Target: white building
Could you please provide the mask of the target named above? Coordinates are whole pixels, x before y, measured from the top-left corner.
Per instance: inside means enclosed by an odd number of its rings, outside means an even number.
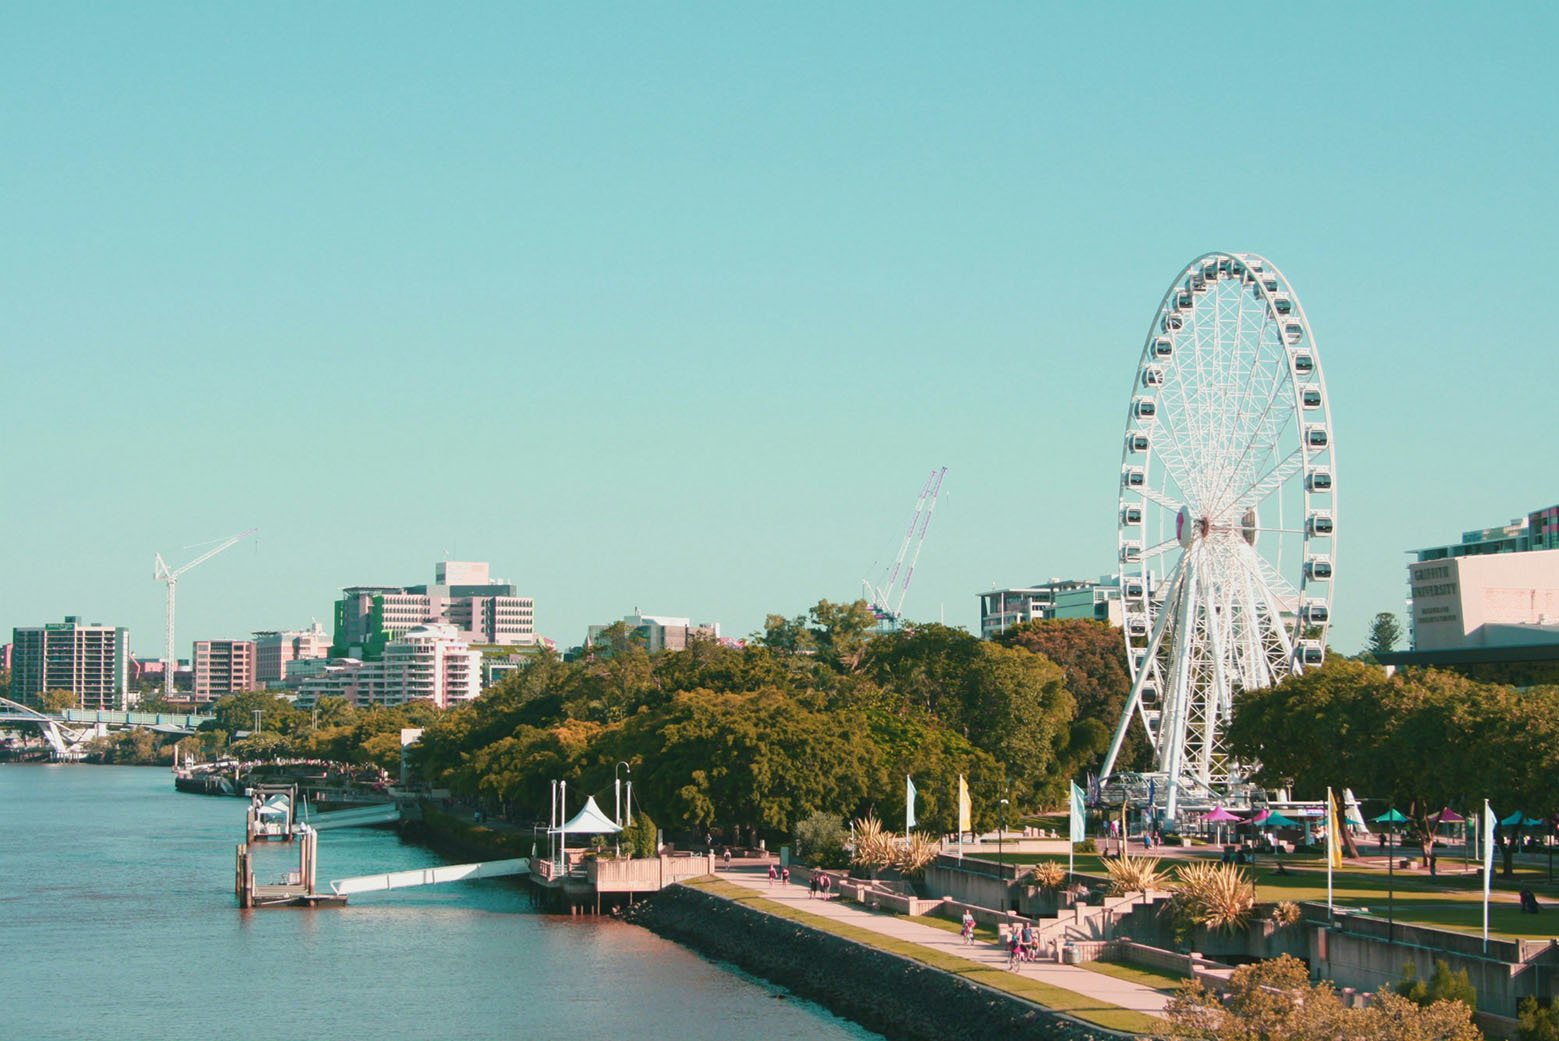
[[[297,704],[308,709],[324,696],[342,697],[359,706],[395,706],[422,699],[442,708],[476,698],[481,692],[482,664],[480,652],[472,649],[456,626],[437,625],[420,626],[385,644],[381,660],[337,659],[324,665],[321,674],[301,680]]]
[[[687,617],[657,616],[644,615],[636,612],[621,619],[631,634],[651,653],[667,650],[684,650],[692,636],[701,636],[720,639],[720,627],[718,623],[693,623]],[[593,646],[610,625],[591,625],[587,633],[586,646]]]
[[[1102,576],[1098,581],[1052,579],[1034,586],[995,590],[980,594],[981,636],[986,640],[1014,626],[1034,620],[1088,618],[1119,626],[1123,618],[1118,575]]]
[[[1559,549],[1457,556],[1409,563],[1412,645],[1415,652],[1559,644]]]
[[[436,564],[434,584],[401,587],[373,586],[347,587],[337,602],[332,654],[379,660],[387,643],[419,626],[441,624],[454,626],[470,644],[506,646],[536,644],[533,598],[518,596],[515,585],[491,577],[488,564],[479,562],[442,561]]]

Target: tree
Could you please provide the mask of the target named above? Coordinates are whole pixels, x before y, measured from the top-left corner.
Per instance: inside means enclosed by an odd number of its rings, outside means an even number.
[[[993,755],[1004,769],[1013,804],[1060,801],[1067,779],[1057,771],[1058,749],[1068,741],[1075,702],[1065,687],[1060,668],[1044,658],[1022,650],[984,642],[967,672],[963,693],[962,715],[971,743]]]
[[[1324,981],[1311,984],[1305,963],[1284,954],[1278,958],[1239,967],[1229,977],[1226,1000],[1197,981],[1187,982],[1166,1008],[1167,1038],[1203,1041],[1335,1041],[1338,1037],[1358,1041],[1482,1041],[1482,1035],[1472,1021],[1472,1010],[1460,1002],[1440,1000],[1423,1007],[1386,989],[1377,993],[1371,1005],[1364,1009],[1345,1008],[1332,985]]]
[[[1132,684],[1121,629],[1093,619],[1034,620],[1013,627],[996,636],[996,642],[1042,655],[1061,667],[1065,684],[1076,700],[1076,722],[1093,724],[1078,731],[1071,743],[1076,761],[1074,772],[1101,765],[1111,735],[1119,722]],[[1140,725],[1129,728],[1118,759],[1118,769],[1126,770],[1147,767],[1152,752]]]
[[[1401,638],[1401,628],[1395,615],[1389,612],[1381,612],[1376,615],[1371,623],[1366,645],[1367,652],[1373,657],[1392,652]]]
[[[840,815],[818,810],[796,824],[793,840],[796,848],[796,855],[810,866],[839,868],[847,866],[849,858],[845,848],[850,836]]]
[[[66,689],[52,689],[43,692],[40,696],[40,704],[45,712],[57,714],[78,707],[78,698],[74,691]]]
[[[631,858],[647,858],[657,856],[657,825],[642,809],[623,829],[620,840],[621,847]]]
[[[812,633],[818,649],[817,653],[827,662],[844,672],[854,672],[859,666],[876,623],[876,618],[866,601],[860,599],[848,604],[834,604],[825,599],[819,601],[809,612],[814,627]]]
[[[1435,959],[1433,971],[1428,981],[1420,979],[1417,974],[1416,963],[1406,964],[1403,978],[1395,987],[1395,992],[1421,1006],[1427,1006],[1437,1001],[1458,1001],[1475,1011],[1477,1004],[1477,993],[1470,981],[1468,970],[1464,969],[1453,971],[1445,959]]]
[[[1541,1007],[1535,998],[1527,997],[1521,1001],[1518,1010],[1518,1041],[1559,1041],[1559,1015],[1553,1007]]]

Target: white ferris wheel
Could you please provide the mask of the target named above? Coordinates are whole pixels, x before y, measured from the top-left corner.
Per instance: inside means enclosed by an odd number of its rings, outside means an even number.
[[[1108,781],[1133,718],[1145,727],[1154,754],[1152,802],[1172,821],[1181,807],[1236,796],[1243,772],[1224,747],[1223,730],[1239,692],[1263,687],[1323,661],[1336,551],[1336,470],[1329,404],[1314,337],[1295,293],[1279,271],[1259,255],[1214,252],[1192,261],[1171,284],[1153,319],[1133,382],[1121,464],[1118,527],[1125,637],[1133,684],[1101,775]]]

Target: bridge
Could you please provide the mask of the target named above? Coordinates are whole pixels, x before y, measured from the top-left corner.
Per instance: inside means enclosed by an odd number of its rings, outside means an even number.
[[[0,697],[0,727],[28,726],[39,728],[54,758],[61,760],[78,760],[84,757],[84,744],[96,737],[106,736],[110,730],[144,728],[164,735],[181,737],[191,735],[207,717],[198,714],[156,713],[104,710],[67,710],[61,713],[46,713],[7,698]]]

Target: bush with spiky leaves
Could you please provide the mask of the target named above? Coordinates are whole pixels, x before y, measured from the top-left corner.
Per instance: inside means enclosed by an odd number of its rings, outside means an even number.
[[[874,872],[892,866],[897,858],[896,842],[893,833],[884,828],[875,815],[869,815],[854,822],[854,847],[851,857],[851,865]]]
[[[1281,901],[1273,907],[1270,913],[1271,920],[1278,925],[1293,925],[1300,921],[1302,913],[1298,904],[1292,901]]]
[[[1159,869],[1159,858],[1123,856],[1104,861],[1110,877],[1108,894],[1118,896],[1133,892],[1142,892],[1163,887],[1164,878]]]
[[[1029,874],[1030,883],[1037,886],[1046,891],[1055,892],[1059,891],[1065,883],[1067,874],[1063,866],[1053,859],[1034,864]]]
[[[926,867],[930,865],[941,852],[941,841],[925,833],[913,832],[898,846],[896,864],[906,878],[921,878]]]
[[[1198,861],[1178,866],[1175,875],[1174,895],[1168,908],[1177,938],[1182,942],[1187,941],[1198,926],[1217,932],[1233,933],[1247,926],[1251,921],[1255,905],[1255,888],[1252,878],[1237,865]]]

